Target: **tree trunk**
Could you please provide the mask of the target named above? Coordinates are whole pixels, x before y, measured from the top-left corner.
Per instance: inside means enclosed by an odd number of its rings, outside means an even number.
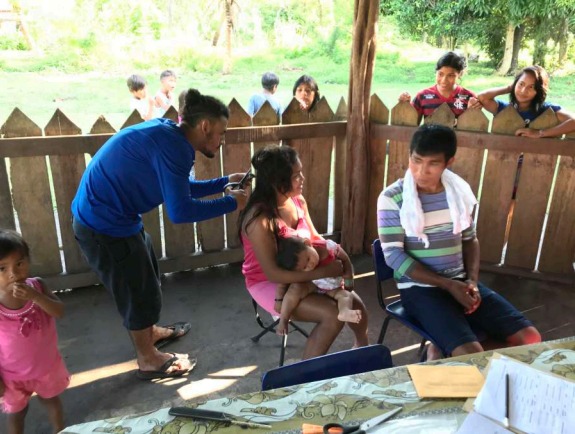
[[[545,68],[545,57],[548,51],[547,46],[547,41],[548,41],[550,32],[548,31],[547,27],[550,23],[545,19],[541,19],[537,24],[538,29],[533,36],[534,43],[533,56],[533,65],[539,65]]]
[[[231,8],[234,0],[225,0],[225,8],[226,30],[226,51],[223,64],[223,74],[227,74],[231,73],[232,67],[232,41],[233,21]]]
[[[523,25],[520,25],[515,28],[514,32],[513,47],[511,64],[510,68],[508,72],[509,75],[514,75],[518,68],[518,58],[522,40],[524,35],[524,30],[525,30]]]
[[[365,232],[369,179],[369,109],[371,85],[374,68],[379,4],[379,0],[355,0],[353,32],[348,101],[348,120],[346,136],[346,168],[342,230],[342,246],[350,254],[362,253]]]
[[[212,46],[215,47],[216,47],[219,41],[220,36],[220,32],[221,26],[219,26],[217,30],[214,33],[212,40]]]
[[[503,58],[497,72],[498,75],[507,75],[510,69],[512,57],[513,49],[513,45],[515,26],[512,24],[508,24],[505,41],[505,46]]]
[[[558,42],[559,46],[558,55],[558,68],[562,68],[567,60],[567,56],[569,45],[569,20],[567,17],[563,17],[561,24],[560,33],[558,36]]]

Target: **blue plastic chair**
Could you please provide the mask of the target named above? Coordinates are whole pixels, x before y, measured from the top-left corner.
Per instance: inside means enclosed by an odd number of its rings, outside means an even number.
[[[392,358],[389,349],[383,345],[375,344],[320,356],[273,369],[265,373],[262,379],[262,391],[299,384],[345,376],[393,367]]]
[[[400,299],[386,305],[384,296],[382,282],[393,278],[394,274],[393,269],[386,264],[385,260],[379,239],[375,239],[372,245],[372,249],[376,283],[377,283],[377,295],[380,306],[386,311],[387,315],[382,325],[378,339],[378,343],[382,344],[390,321],[393,317],[402,324],[419,334],[422,338],[418,353],[420,360],[424,357],[423,351],[425,347],[426,341],[430,341],[439,348],[443,355],[446,356],[446,352],[423,328],[418,320],[408,314],[405,310]]]

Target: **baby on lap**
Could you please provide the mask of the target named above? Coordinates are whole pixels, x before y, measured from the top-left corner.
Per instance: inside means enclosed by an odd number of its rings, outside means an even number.
[[[359,323],[361,319],[361,311],[352,309],[353,300],[350,293],[353,289],[354,282],[353,277],[353,267],[347,253],[336,243],[330,240],[318,239],[310,240],[295,236],[287,238],[279,237],[278,242],[278,250],[276,261],[280,267],[292,271],[309,271],[314,269],[318,266],[326,265],[337,259],[342,261],[344,271],[342,277],[316,279],[311,282],[314,284],[277,284],[276,311],[280,313],[280,319],[275,332],[280,335],[288,334],[288,324],[292,313],[302,299],[314,292],[325,294],[337,301],[338,307],[338,319],[343,322]]]

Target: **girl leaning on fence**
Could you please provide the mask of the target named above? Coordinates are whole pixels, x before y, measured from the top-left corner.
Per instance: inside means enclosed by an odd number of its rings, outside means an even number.
[[[557,137],[575,131],[575,116],[565,110],[560,106],[546,101],[547,94],[549,89],[549,77],[544,68],[535,65],[524,68],[515,76],[514,80],[510,85],[486,90],[478,94],[477,99],[484,108],[493,114],[497,114],[510,105],[514,107],[525,122],[525,127],[517,130],[514,135],[534,138]],[[557,117],[559,124],[551,128],[538,130],[530,128],[528,124],[550,108],[553,110]],[[494,98],[509,93],[509,102]]]

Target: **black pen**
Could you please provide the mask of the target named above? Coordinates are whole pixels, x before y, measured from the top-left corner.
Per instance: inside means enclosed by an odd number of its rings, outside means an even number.
[[[506,373],[505,376],[505,417],[503,422],[505,427],[505,428],[509,428],[509,423],[510,395],[510,377],[508,373]]]

